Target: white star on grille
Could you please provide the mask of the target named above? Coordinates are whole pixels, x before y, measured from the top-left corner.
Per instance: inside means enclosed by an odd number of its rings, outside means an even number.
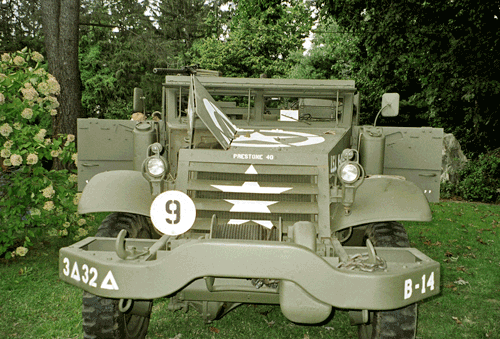
[[[265,213],[271,213],[268,206],[278,203],[278,201],[263,201],[241,200],[234,200],[226,199],[224,200],[234,205],[229,212],[242,212]]]
[[[211,186],[220,190],[224,192],[237,193],[247,193],[268,194],[280,194],[289,190],[293,187],[261,187],[258,182],[246,182],[241,185],[243,186],[223,185],[211,185]]]

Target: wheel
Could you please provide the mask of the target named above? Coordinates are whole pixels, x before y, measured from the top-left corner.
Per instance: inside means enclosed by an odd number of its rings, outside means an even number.
[[[416,334],[417,312],[417,304],[412,304],[396,310],[370,312],[370,324],[359,325],[358,332],[360,339],[414,339]],[[407,233],[402,224],[395,222],[380,222],[368,225],[365,234],[365,241],[369,238],[375,247],[409,247],[410,245]]]
[[[152,305],[152,301],[149,302],[149,307],[148,316],[144,316],[132,315],[120,312],[118,304],[120,300],[104,298],[95,295],[84,291],[82,301],[83,307],[82,312],[84,339],[91,339],[104,338],[109,339],[135,339],[144,338],[147,332]],[[128,231],[128,237],[133,238],[153,238],[155,235],[149,218],[141,215],[126,213],[112,213],[104,219],[96,234],[99,237],[116,237],[123,228]]]

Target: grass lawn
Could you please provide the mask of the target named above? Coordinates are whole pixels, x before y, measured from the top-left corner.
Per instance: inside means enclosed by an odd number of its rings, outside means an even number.
[[[457,202],[443,202],[432,205],[434,220],[430,223],[405,223],[412,245],[441,263],[441,295],[420,302],[417,338],[500,338],[500,206]],[[69,245],[72,241],[64,239],[43,242],[31,249],[27,256],[0,262],[0,338],[82,338],[81,319],[81,290],[58,280],[58,247]],[[295,338],[299,339],[328,338],[357,338],[357,329],[349,326],[347,312],[337,311],[333,319],[323,326],[302,326],[291,323],[282,315],[279,306],[267,305],[244,305],[231,312],[222,319],[207,325],[196,312],[172,312],[167,309],[167,299],[155,300],[148,338]]]

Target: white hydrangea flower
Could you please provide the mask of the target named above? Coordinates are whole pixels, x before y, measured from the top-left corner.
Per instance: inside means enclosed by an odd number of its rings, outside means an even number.
[[[19,66],[25,63],[25,62],[24,58],[20,56],[16,56],[15,58],[14,56],[13,63],[18,66]]]
[[[27,159],[27,164],[30,165],[36,165],[34,164],[38,163],[38,158],[37,154],[33,153],[29,153],[31,154],[28,154]]]
[[[40,62],[44,60],[44,59],[43,55],[38,52],[37,53],[36,51],[32,53],[32,59],[36,62]]]
[[[78,205],[82,194],[80,193],[76,193],[74,198],[73,201],[74,205]]]
[[[38,69],[33,72],[34,74],[42,76],[46,74],[47,72],[42,68],[40,68]]]
[[[16,154],[12,154],[10,158],[10,163],[11,161],[12,166],[18,166],[22,165],[23,159],[21,156],[21,155]]]
[[[12,140],[7,140],[4,144],[3,146],[8,149],[12,148],[12,147],[14,143]]]
[[[2,54],[1,60],[4,62],[9,62],[11,60],[11,56],[7,53],[3,53],[5,54]]]
[[[55,190],[54,190],[52,185],[49,185],[49,186],[42,190],[41,191],[43,196],[48,199],[52,198],[55,193]]]
[[[53,210],[55,206],[54,207],[54,202],[52,201],[49,201],[45,202],[45,203],[43,207],[44,210],[49,211]]]
[[[29,101],[33,101],[37,99],[39,95],[35,88],[34,89],[30,83],[29,85],[31,86],[26,86],[25,84],[25,88],[21,88],[20,91],[22,92],[24,99]]]
[[[50,90],[49,85],[45,82],[41,82],[37,87],[38,92],[46,96],[50,94]]]
[[[3,158],[10,158],[11,154],[11,152],[9,148],[5,148],[0,151],[0,156]]]
[[[72,134],[68,134],[67,137],[67,141],[69,142],[73,142],[75,139],[75,135]]]
[[[25,256],[27,254],[28,250],[27,248],[21,246],[16,248],[15,253],[18,256]]]
[[[35,135],[34,140],[41,143],[44,142],[44,139],[46,135],[47,131],[44,129],[40,129],[40,131]]]
[[[60,149],[56,149],[58,150],[52,150],[51,153],[50,153],[53,158],[58,158],[59,156],[62,152],[62,150]]]
[[[49,74],[47,82],[48,88],[49,86],[49,91],[51,94],[58,95],[60,94],[60,86],[56,78],[53,76]]]
[[[0,127],[0,133],[2,136],[7,137],[11,134],[13,130],[11,126],[7,123],[5,123],[1,126]]]
[[[21,116],[26,119],[31,119],[33,116],[33,112],[31,108],[26,108],[22,111]]]
[[[51,110],[54,109],[58,108],[60,104],[59,103],[56,97],[52,96],[49,96],[45,98],[45,101],[48,102],[47,109]]]
[[[88,233],[88,231],[82,228],[80,228],[76,231],[78,232],[78,237],[82,237],[87,235]]]

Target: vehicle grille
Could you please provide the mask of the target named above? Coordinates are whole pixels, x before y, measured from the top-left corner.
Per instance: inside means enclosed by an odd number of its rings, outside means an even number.
[[[254,224],[278,226],[280,218],[283,226],[291,225],[297,221],[307,221],[316,222],[318,213],[318,168],[311,166],[257,165],[251,166],[251,174],[244,174],[249,172],[250,164],[235,164],[191,162],[189,166],[187,193],[194,200],[197,210],[197,221],[210,224],[210,220],[215,214],[219,224]]]

